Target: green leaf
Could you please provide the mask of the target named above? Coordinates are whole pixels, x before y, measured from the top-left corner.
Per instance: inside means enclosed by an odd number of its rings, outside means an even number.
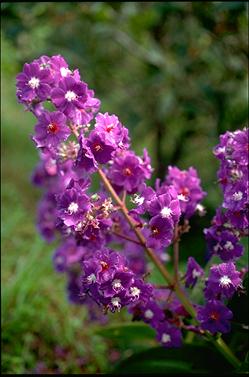
[[[191,374],[210,373],[219,371],[219,374],[225,373],[232,370],[230,364],[225,360],[214,350],[208,346],[194,345],[185,345],[181,348],[177,349],[167,349],[160,347],[152,348],[148,350],[137,353],[122,361],[114,368],[113,372],[122,374],[131,372],[138,373],[180,373],[187,372]]]
[[[148,348],[156,344],[155,337],[156,336],[155,332],[152,328],[148,326],[143,323],[124,323],[126,324],[113,325],[100,329],[96,329],[95,333],[104,337],[110,339],[118,345],[123,348],[127,348],[127,347],[139,350],[143,349]]]

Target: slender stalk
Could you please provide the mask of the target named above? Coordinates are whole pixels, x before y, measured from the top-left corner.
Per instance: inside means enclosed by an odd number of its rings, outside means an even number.
[[[130,237],[116,231],[112,230],[112,233],[117,236],[126,240],[137,244],[141,246],[144,246],[141,244],[142,243]]]
[[[237,358],[229,347],[220,336],[218,339],[214,339],[211,335],[209,338],[209,339],[219,351],[219,352],[223,354],[224,357],[236,368],[240,367],[241,363],[239,359]]]

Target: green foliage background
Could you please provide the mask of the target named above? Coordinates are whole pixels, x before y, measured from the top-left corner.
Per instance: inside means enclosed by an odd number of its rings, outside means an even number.
[[[218,136],[225,131],[245,127],[248,116],[247,110],[248,94],[248,23],[246,2],[229,2],[68,2],[2,3],[2,76],[2,248],[2,338],[3,346],[2,371],[17,373],[34,370],[37,365],[46,372],[58,369],[63,373],[106,372],[118,357],[123,359],[142,347],[136,340],[119,344],[101,337],[87,321],[87,314],[84,308],[70,306],[67,302],[64,287],[64,279],[53,272],[51,258],[54,245],[47,246],[35,231],[35,213],[39,192],[31,186],[29,178],[37,160],[37,153],[29,137],[35,123],[32,115],[25,112],[15,99],[15,77],[24,64],[42,55],[62,54],[72,67],[78,67],[84,79],[102,101],[102,112],[116,113],[130,131],[135,151],[140,154],[145,146],[149,149],[155,169],[154,180],[157,175],[163,177],[169,164],[183,168],[196,167],[202,180],[203,189],[209,193],[204,202],[208,215],[203,219],[192,218],[192,231],[182,242],[182,261],[191,253],[203,265],[205,246],[202,235],[203,227],[208,226],[215,209],[222,199],[216,181],[216,172],[218,165],[212,154],[212,148],[218,143]],[[58,345],[62,346],[67,356],[58,358],[55,350]],[[146,344],[150,346],[156,344],[150,339]],[[114,315],[114,322],[120,322],[120,318]]]

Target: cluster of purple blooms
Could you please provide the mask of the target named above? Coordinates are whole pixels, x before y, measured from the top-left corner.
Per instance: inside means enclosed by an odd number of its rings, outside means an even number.
[[[40,161],[33,174],[33,183],[43,189],[44,193],[38,208],[38,228],[43,237],[50,243],[59,235],[60,244],[53,255],[54,268],[68,276],[68,297],[71,302],[88,305],[91,319],[98,319],[104,322],[107,317],[102,313],[119,311],[125,306],[133,316],[133,320],[143,320],[155,329],[158,340],[166,347],[177,347],[181,345],[182,329],[186,327],[185,319],[190,319],[188,314],[170,287],[163,289],[147,282],[148,268],[144,252],[144,246],[137,238],[103,184],[97,189],[94,180],[95,173],[102,172],[125,206],[129,198],[128,213],[135,227],[141,230],[147,248],[152,248],[163,263],[170,258],[166,250],[174,241],[175,231],[180,225],[188,223],[191,216],[204,213],[204,208],[200,203],[206,194],[201,187],[197,172],[193,167],[183,170],[170,166],[163,182],[157,180],[154,189],[146,184],[153,171],[146,148],[140,157],[131,150],[128,130],[115,115],[99,112],[100,104],[94,93],[81,78],[78,70],[70,70],[64,58],[59,55],[50,57],[43,56],[24,66],[23,72],[17,75],[17,98],[36,118],[35,133],[31,136],[40,154]],[[232,314],[221,301],[230,297],[241,285],[240,273],[236,269],[234,262],[244,252],[238,240],[246,231],[247,224],[246,209],[248,205],[247,167],[248,129],[222,135],[220,146],[216,148],[215,155],[223,162],[218,175],[224,192],[224,207],[227,212],[218,211],[212,227],[205,232],[211,253],[217,253],[225,263],[212,266],[205,288],[205,296],[208,301],[207,306],[198,308],[199,327],[194,331],[208,330],[212,333],[229,331],[229,324]],[[186,290],[194,287],[204,276],[204,272],[194,258],[189,257],[184,278]]]
[[[223,193],[223,202],[217,210],[212,222],[212,226],[204,231],[207,243],[207,255],[209,260],[213,255],[217,255],[224,263],[217,265],[211,267],[209,276],[206,282],[204,292],[207,303],[205,307],[200,309],[199,314],[199,318],[203,328],[208,330],[213,333],[217,331],[224,332],[229,332],[230,328],[229,320],[232,318],[232,313],[224,304],[224,300],[231,298],[236,291],[242,289],[242,274],[236,270],[235,262],[241,257],[244,251],[242,244],[240,242],[241,237],[248,235],[248,210],[249,208],[248,175],[249,130],[245,128],[234,132],[227,132],[220,136],[220,142],[214,149],[214,156],[220,160],[220,167],[218,171],[218,182],[220,183]],[[207,320],[208,313],[211,313],[211,319]]]

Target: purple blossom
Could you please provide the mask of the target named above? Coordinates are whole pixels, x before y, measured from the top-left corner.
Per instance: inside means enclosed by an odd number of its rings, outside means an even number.
[[[142,183],[144,183],[145,177],[146,179],[143,165],[138,157],[133,152],[129,151],[122,151],[116,155],[110,168],[108,176],[114,186],[127,191],[129,193],[133,193],[137,191]]]
[[[80,147],[75,163],[75,167],[76,169],[85,171],[89,173],[93,172],[97,170],[97,163],[93,154],[91,150],[87,144],[87,138],[86,140],[82,134],[79,138],[79,141]]]
[[[203,269],[200,266],[195,260],[193,257],[189,257],[187,263],[187,270],[185,279],[185,283],[186,287],[190,287],[192,288],[196,285],[198,278],[200,278],[204,273]]]
[[[35,128],[36,133],[33,138],[37,145],[37,147],[49,147],[47,148],[55,147],[61,142],[66,140],[70,136],[71,132],[69,128],[66,124],[66,118],[64,114],[58,111],[52,112],[44,111],[38,118],[38,123]]]
[[[228,231],[224,231],[222,232],[221,232],[217,235],[216,240],[217,241],[213,247],[213,252],[214,254],[218,254],[222,260],[222,261],[226,262],[232,260],[240,258],[243,253],[243,247],[239,242],[238,238]]]
[[[58,213],[59,217],[63,220],[66,226],[75,226],[82,219],[83,215],[87,212],[90,207],[89,198],[88,196],[80,192],[74,188],[68,189],[62,194],[58,197]]]
[[[53,257],[53,261],[55,269],[59,272],[64,272],[72,265],[81,261],[86,251],[83,247],[77,245],[75,240],[73,237],[69,237],[71,238],[66,239],[56,250]]]
[[[181,170],[176,167],[168,166],[168,173],[166,177],[166,183],[174,186],[178,194],[178,200],[179,198],[182,214],[187,218],[192,216],[196,210],[197,206],[206,194],[202,189],[200,185],[200,180],[198,177],[196,169],[191,167],[187,170]]]
[[[229,263],[224,263],[217,265],[213,265],[210,270],[210,272],[205,288],[204,293],[206,298],[209,299],[224,298],[222,297],[228,298],[232,297],[236,290],[241,286],[242,282],[239,271],[237,271],[234,263],[228,262]]]
[[[54,241],[53,240],[55,236],[56,224],[57,217],[56,202],[55,195],[47,191],[39,203],[38,205],[37,222],[37,226],[40,233],[44,239],[48,242]]]
[[[163,218],[159,215],[157,215],[150,220],[149,224],[151,233],[147,239],[147,246],[154,248],[159,250],[165,247],[169,246],[173,238],[173,225],[172,220],[171,220],[167,218]]]
[[[230,321],[233,316],[232,312],[221,302],[216,300],[209,300],[205,306],[198,309],[197,319],[200,321],[201,326],[203,330],[207,330],[214,334],[218,332],[225,333],[230,332]]]
[[[110,138],[109,139],[105,132],[102,132],[92,131],[89,136],[88,141],[87,139],[87,144],[91,150],[97,162],[104,164],[106,163],[111,159],[112,153],[115,149],[115,145]]]
[[[177,328],[170,325],[166,322],[161,323],[157,328],[157,338],[158,340],[162,345],[163,346],[167,348],[174,347],[180,347],[182,344],[182,336],[181,331]]]
[[[59,81],[58,87],[53,89],[51,93],[51,98],[54,105],[70,119],[74,119],[76,109],[83,109],[85,105],[87,98],[87,86],[85,83],[77,81],[71,77],[66,77]]]
[[[180,215],[181,213],[179,201],[176,197],[176,199],[172,199],[172,196],[171,196],[169,191],[163,194],[159,195],[158,195],[151,199],[147,207],[149,212],[152,216],[156,216],[157,215],[161,217],[162,219],[166,219],[171,220],[175,225],[179,221]]]
[[[109,139],[109,143],[110,143],[116,147],[116,148],[125,149],[129,147],[129,144],[128,129],[123,126],[116,115],[109,115],[107,112],[103,114],[102,113],[98,113],[95,119],[96,123],[95,125],[95,129],[96,131],[101,133],[105,133],[107,139]]]
[[[43,101],[47,99],[50,95],[51,89],[52,78],[48,69],[40,69],[39,64],[35,63],[27,64],[26,62],[24,65],[23,72],[17,75],[16,80],[17,78],[17,96],[20,102],[30,102],[35,99]]]
[[[140,303],[139,303],[134,307],[131,308],[130,311],[133,315],[134,320],[142,320],[146,323],[150,324],[153,328],[157,328],[165,319],[165,315],[163,310],[162,309],[155,301],[151,300],[150,300],[144,305]]]

